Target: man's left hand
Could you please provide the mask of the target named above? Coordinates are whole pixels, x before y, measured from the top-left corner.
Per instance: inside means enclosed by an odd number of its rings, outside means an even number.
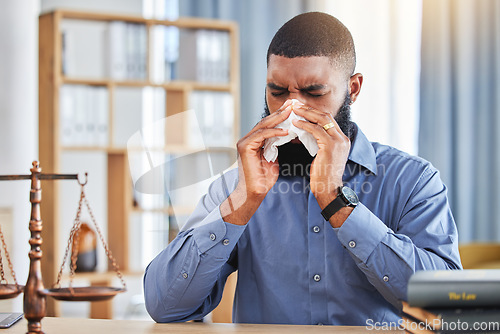
[[[337,123],[329,112],[323,111],[304,105],[294,106],[293,111],[298,115],[304,117],[307,121],[294,120],[292,124],[312,134],[316,140],[319,148],[310,170],[310,188],[322,209],[331,202],[337,195],[338,188],[343,185],[342,178],[347,161],[350,149],[350,140],[342,131]],[[328,124],[334,125],[325,131],[324,126]]]

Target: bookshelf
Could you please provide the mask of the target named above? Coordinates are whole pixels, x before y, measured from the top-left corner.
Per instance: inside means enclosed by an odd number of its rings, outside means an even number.
[[[232,22],[191,18],[180,18],[174,21],[150,19],[132,16],[64,10],[43,13],[39,18],[39,161],[46,172],[89,172],[89,187],[87,195],[96,215],[97,220],[107,233],[108,244],[121,269],[126,274],[141,273],[143,263],[137,253],[147,246],[136,240],[147,216],[155,224],[164,224],[165,230],[157,232],[168,235],[169,241],[178,232],[172,221],[173,215],[187,216],[199,198],[192,190],[192,185],[168,195],[140,194],[132,187],[138,176],[132,174],[132,155],[138,152],[143,155],[145,147],[130,145],[136,135],[151,135],[144,130],[153,121],[161,124],[160,133],[146,149],[148,154],[164,159],[187,156],[193,157],[170,171],[169,179],[177,179],[188,166],[190,171],[205,168],[203,164],[197,164],[196,155],[205,147],[219,155],[213,160],[230,162],[236,158],[234,148],[239,135],[239,53],[237,25]],[[63,246],[75,211],[79,190],[48,183],[44,185],[42,212],[44,224],[42,273],[46,287],[53,283],[62,258]],[[111,279],[102,263],[99,272],[81,276],[95,285]],[[192,114],[196,116],[203,142],[191,137]],[[48,316],[60,315],[60,307],[55,301],[48,299]],[[188,117],[184,111],[195,109]],[[95,308],[91,313],[99,318]],[[100,314],[110,315],[109,309]]]

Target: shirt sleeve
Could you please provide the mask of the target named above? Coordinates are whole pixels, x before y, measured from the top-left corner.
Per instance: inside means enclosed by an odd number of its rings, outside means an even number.
[[[430,169],[426,169],[411,193],[398,222],[392,225],[395,229],[390,228],[361,203],[355,208],[341,227],[335,230],[340,241],[349,252],[360,270],[364,272],[367,278],[388,301],[399,308],[401,300],[407,300],[407,284],[411,275],[415,272],[421,270],[461,269],[461,265],[458,250],[458,236],[456,226],[451,213],[446,195],[447,191],[441,180],[437,171]]]
[[[245,227],[224,222],[220,213],[220,204],[227,196],[228,191],[222,187],[223,182],[219,179],[211,185],[208,193],[202,198],[186,224],[176,238],[150,263],[146,269],[143,281],[146,307],[152,318],[158,322],[166,322],[185,321],[201,318],[213,310],[221,300],[224,285],[228,275],[237,269],[227,262],[235,251],[235,247]]]

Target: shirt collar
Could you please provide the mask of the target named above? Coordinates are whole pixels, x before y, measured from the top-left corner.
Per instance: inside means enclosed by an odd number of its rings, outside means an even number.
[[[370,171],[375,175],[377,175],[377,171],[376,156],[374,149],[372,145],[363,133],[355,123],[354,128],[355,132],[354,141],[352,144],[351,149],[349,156],[349,160],[353,162],[362,166]]]

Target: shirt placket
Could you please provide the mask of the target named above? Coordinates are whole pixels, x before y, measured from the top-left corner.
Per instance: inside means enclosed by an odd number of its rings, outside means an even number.
[[[321,210],[313,194],[309,192],[308,203],[308,262],[309,273],[308,273],[311,308],[311,323],[320,325],[323,324],[328,324],[327,296],[326,283],[327,279],[326,274],[326,268],[325,231],[325,221],[320,214]]]

